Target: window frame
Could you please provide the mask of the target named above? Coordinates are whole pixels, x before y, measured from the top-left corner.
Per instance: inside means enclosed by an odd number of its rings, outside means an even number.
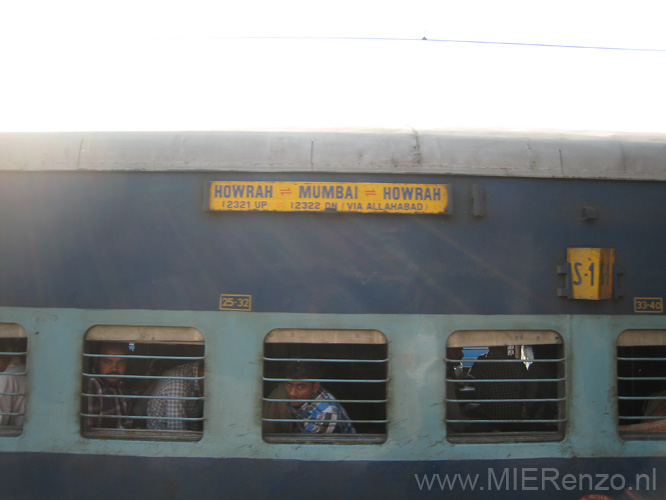
[[[194,356],[170,355],[143,355],[131,354],[112,356],[119,358],[126,358],[130,362],[157,360],[170,363],[176,366],[194,361],[198,361],[205,364],[206,352],[206,341],[202,332],[192,327],[113,325],[95,325],[88,329],[83,338],[79,424],[82,437],[92,439],[104,439],[158,441],[173,441],[196,442],[202,440],[205,420],[205,392],[193,399],[202,400],[202,414],[200,418],[185,418],[181,420],[201,422],[202,430],[179,430],[136,428],[124,429],[105,427],[89,427],[85,425],[85,418],[94,416],[85,413],[86,398],[94,395],[87,393],[87,380],[101,376],[90,371],[96,357],[102,359],[103,355],[86,351],[90,345],[108,343],[119,343],[137,346],[157,346],[174,350],[181,346],[201,346],[202,354]],[[175,378],[162,375],[126,374],[116,377],[128,381],[154,381],[155,384],[161,380]],[[139,400],[166,399],[150,395],[123,394],[123,397],[133,404]],[[148,415],[135,416],[130,413],[129,421],[138,422],[152,420]],[[199,376],[184,376],[183,379],[200,380]],[[205,381],[205,369],[201,379]],[[161,417],[152,417],[153,420]]]
[[[628,395],[621,391],[621,383],[635,381],[642,379],[646,381],[663,381],[662,387],[666,388],[666,376],[652,376],[640,377],[632,373],[628,376],[622,374],[621,366],[622,362],[630,362],[642,361],[646,363],[653,361],[659,361],[666,366],[666,329],[626,329],[617,336],[615,353],[616,359],[616,380],[617,388],[615,397],[616,413],[616,424],[619,437],[624,440],[666,440],[666,415],[662,419],[658,416],[634,415],[620,414],[622,401],[649,401],[655,399],[666,399],[666,389],[660,390],[665,396],[655,396],[654,391],[647,391],[647,395],[637,395],[633,392]],[[665,353],[661,356],[633,356],[619,355],[622,347],[645,348],[664,348]],[[636,424],[619,424],[623,420],[636,420]]]
[[[383,444],[388,439],[389,364],[388,339],[381,331],[366,329],[303,329],[279,328],[270,331],[264,338],[262,364],[262,411],[261,416],[263,441],[272,444],[347,444],[351,445],[372,444]],[[267,432],[262,428],[266,422],[297,422],[299,419],[267,419],[264,415],[264,406],[268,403],[282,403],[284,399],[271,399],[268,389],[271,384],[279,384],[289,380],[283,375],[279,377],[266,377],[267,363],[285,363],[296,361],[327,363],[329,367],[338,364],[372,364],[383,365],[383,378],[371,379],[343,379],[317,378],[326,387],[327,382],[345,384],[362,383],[383,384],[383,396],[378,399],[352,399],[346,398],[336,399],[345,409],[347,405],[377,404],[383,406],[377,411],[385,416],[380,419],[356,419],[350,415],[349,422],[356,426],[369,424],[383,426],[384,432],[372,433],[338,434],[274,433]],[[297,345],[322,346],[330,345],[347,346],[359,345],[370,346],[380,346],[376,354],[380,359],[345,358],[327,359],[320,356],[316,358],[298,356],[294,357],[276,358],[267,356],[267,345],[280,345],[292,346]]]
[[[22,435],[24,430],[25,424],[26,411],[28,404],[28,396],[27,392],[28,384],[28,354],[29,350],[28,343],[28,336],[26,330],[20,325],[16,323],[6,323],[0,323],[0,339],[25,339],[25,350],[17,352],[11,351],[3,352],[3,355],[15,357],[23,357],[24,372],[20,373],[6,374],[1,376],[21,376],[25,377],[24,386],[24,391],[20,393],[5,394],[11,396],[23,396],[23,413],[10,414],[13,416],[22,416],[23,419],[20,425],[0,425],[0,437],[16,437]],[[1,414],[0,419],[5,415]]]
[[[463,408],[456,408],[451,405],[461,405],[467,399],[461,399],[454,393],[452,398],[450,392],[455,385],[472,385],[472,379],[450,377],[450,367],[459,363],[463,365],[477,363],[477,358],[450,359],[445,351],[445,383],[444,422],[447,440],[453,443],[543,442],[556,442],[564,439],[568,422],[566,350],[563,337],[556,330],[457,330],[448,336],[445,349],[454,348],[487,349],[492,346],[520,346],[522,350],[525,346],[548,345],[555,346],[559,356],[543,358],[539,360],[516,357],[511,363],[527,362],[531,365],[535,363],[549,363],[557,372],[556,377],[532,379],[526,366],[526,378],[514,380],[527,384],[532,383],[556,384],[556,398],[538,398],[522,397],[516,402],[529,403],[555,403],[556,416],[551,419],[540,419],[522,418],[510,421],[474,419],[465,416]],[[465,426],[476,423],[485,423],[514,424],[518,428],[523,422],[526,426],[554,424],[559,428],[555,430],[519,430],[503,430],[491,432],[477,431],[456,431],[454,425]],[[480,398],[478,402],[473,397],[467,402],[483,404],[486,398]],[[449,413],[460,413],[456,418],[449,418]],[[463,375],[471,369],[463,366]]]

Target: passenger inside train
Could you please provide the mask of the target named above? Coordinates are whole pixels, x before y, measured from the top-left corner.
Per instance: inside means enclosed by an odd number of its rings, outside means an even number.
[[[464,391],[468,388],[464,384],[457,383],[466,378],[466,369],[461,361],[464,356],[462,347],[448,347],[446,351],[447,363],[447,374],[446,391],[448,395],[453,395],[455,400],[461,400],[464,396]],[[465,428],[464,420],[465,416],[463,413],[461,404],[455,401],[448,401],[446,407],[447,418],[452,421],[449,425],[450,429],[456,432],[463,432]]]
[[[84,406],[84,411],[88,416],[83,420],[85,428],[111,428],[126,429],[132,427],[132,420],[128,418],[130,414],[130,401],[125,397],[127,393],[123,378],[127,370],[129,350],[127,344],[110,342],[98,344],[97,355],[103,356],[93,358],[92,376],[88,378]]]
[[[147,414],[150,418],[147,425],[149,429],[188,430],[202,430],[203,404],[202,398],[204,393],[203,377],[204,373],[204,363],[200,360],[179,365],[174,368],[163,373],[152,394],[153,398],[148,401],[147,408]]]
[[[350,444],[378,444],[386,441],[387,421],[387,371],[388,356],[386,339],[382,333],[374,330],[321,330],[277,329],[266,334],[264,348],[264,384],[262,408],[262,435],[265,441],[273,443],[310,443],[323,441]],[[304,420],[317,418],[337,421],[335,425],[322,425],[317,422],[309,423]]]
[[[628,330],[619,335],[617,348],[618,398],[618,420],[620,433],[628,438],[647,439],[650,434],[666,432],[666,332],[658,330]]]
[[[24,400],[25,388],[25,375],[26,369],[24,357],[18,354],[26,351],[26,340],[19,338],[2,338],[0,342],[0,426],[23,427],[25,406]]]
[[[84,437],[116,439],[135,439],[195,441],[201,439],[203,427],[203,371],[205,346],[202,334],[193,328],[114,326],[101,325],[90,328],[85,337],[81,407],[81,430]]]
[[[659,417],[666,418],[666,389],[661,391],[657,392],[650,395],[650,400],[645,404],[644,417]]]
[[[562,439],[566,420],[565,403],[565,373],[561,338],[556,332],[546,331],[458,331],[448,338],[446,353],[447,374],[446,381],[446,410],[447,436],[449,440],[460,441],[499,440],[502,435],[523,434],[525,439],[544,441]],[[480,348],[483,353],[477,357]]]
[[[138,416],[147,416],[147,408],[149,399],[154,393],[160,377],[165,370],[166,363],[161,359],[153,359],[146,359],[142,364],[143,368],[140,373],[145,377],[138,380],[135,384],[133,392],[139,397],[134,399],[132,407],[132,414]],[[146,420],[137,420],[134,424],[135,427],[146,427]]]
[[[307,433],[335,433],[354,434],[355,430],[344,408],[336,400],[334,396],[321,385],[319,381],[314,381],[320,378],[314,365],[301,362],[294,362],[288,366],[286,376],[289,380],[284,383],[287,398],[292,401],[287,405],[293,419],[301,420],[294,423],[294,432]]]
[[[520,430],[523,416],[523,404],[526,394],[526,388],[527,370],[524,362],[508,353],[507,345],[490,346],[488,352],[478,357],[469,372],[470,384],[475,389],[475,399],[488,401],[467,405],[464,413],[470,418],[484,421],[475,424],[478,431],[485,431],[489,432],[500,431]]]
[[[556,361],[560,356],[559,350],[561,346],[557,344],[538,344],[529,346],[529,350],[523,347],[523,352],[531,351],[531,356],[526,364],[530,382],[525,384],[525,401],[524,417],[528,421],[525,425],[525,429],[557,431],[559,424],[557,420],[559,413],[560,384],[556,382],[561,375],[561,363]]]

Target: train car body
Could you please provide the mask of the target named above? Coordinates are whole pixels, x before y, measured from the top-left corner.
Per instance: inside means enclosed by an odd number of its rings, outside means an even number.
[[[152,133],[4,133],[0,139],[0,323],[26,338],[25,421],[20,431],[0,436],[1,498],[411,498],[532,498],[541,491],[553,499],[578,499],[600,493],[612,499],[662,499],[666,494],[664,433],[630,430],[638,411],[619,399],[624,349],[650,347],[662,357],[666,287],[666,139],[660,137],[539,133],[411,131],[303,131]],[[202,433],[192,440],[106,434],[86,435],[81,426],[81,380],[87,341],[116,335],[112,329],[192,329],[205,347],[205,407]],[[386,354],[384,419],[365,435],[312,442],[297,438],[271,439],[262,433],[262,402],[266,397],[268,344],[296,343],[289,335],[309,339],[310,332],[371,332]],[[530,432],[457,433],[447,405],[447,347],[540,344],[542,332],[559,345],[557,425]],[[666,359],[658,359],[654,388],[659,389]]]

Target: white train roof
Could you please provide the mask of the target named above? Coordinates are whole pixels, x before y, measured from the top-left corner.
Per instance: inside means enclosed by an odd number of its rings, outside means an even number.
[[[560,178],[588,178],[646,180],[666,180],[666,135],[466,130],[420,130],[406,129],[356,129],[181,132],[70,132],[0,133],[0,170],[44,171],[217,171],[383,173],[410,174],[450,174]]]

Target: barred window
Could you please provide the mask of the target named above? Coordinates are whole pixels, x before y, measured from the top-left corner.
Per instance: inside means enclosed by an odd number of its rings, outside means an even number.
[[[619,335],[617,345],[617,372],[618,422],[620,435],[626,439],[666,439],[666,330],[626,330]]]
[[[111,326],[95,326],[86,333],[84,345],[81,412],[81,427],[83,436],[97,438],[159,440],[198,441],[202,437],[204,418],[204,360],[205,348],[203,334],[194,328],[172,327]]]
[[[25,410],[25,394],[27,370],[26,366],[27,354],[27,333],[19,324],[0,323],[0,436],[17,436],[21,434],[23,429]]]
[[[447,341],[446,364],[446,422],[448,439],[453,442],[516,441],[554,441],[563,439],[566,419],[565,363],[562,338],[554,331],[459,331],[452,334]]]
[[[318,442],[356,444],[381,443],[386,440],[387,422],[388,344],[382,332],[371,330],[303,330],[279,329],[269,332],[264,341],[264,357],[262,434],[265,441],[272,443],[313,443]]]

